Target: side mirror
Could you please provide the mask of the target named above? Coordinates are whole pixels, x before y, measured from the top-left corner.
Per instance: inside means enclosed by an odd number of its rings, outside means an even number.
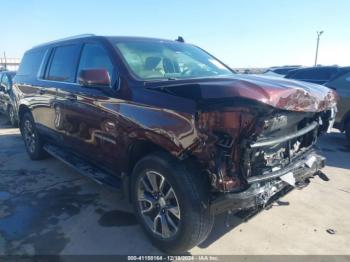
[[[78,81],[81,86],[92,87],[110,87],[111,85],[111,80],[108,71],[104,69],[84,69],[79,72],[78,77]]]

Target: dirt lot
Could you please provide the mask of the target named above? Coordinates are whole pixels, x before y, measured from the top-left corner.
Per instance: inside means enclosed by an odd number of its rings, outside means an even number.
[[[159,250],[152,246],[137,223],[129,206],[114,192],[83,177],[62,163],[52,158],[37,162],[29,161],[18,129],[9,128],[6,118],[0,117],[0,254],[160,254]],[[350,150],[345,147],[345,140],[342,134],[335,132],[322,138],[319,149],[328,159],[324,171],[331,181],[326,182],[318,178],[313,179],[311,185],[305,189],[292,191],[270,210],[263,211],[246,222],[241,217],[224,215],[217,218],[215,228],[208,240],[200,246],[190,250],[190,254],[350,254]],[[335,229],[335,234],[327,234],[327,229]]]

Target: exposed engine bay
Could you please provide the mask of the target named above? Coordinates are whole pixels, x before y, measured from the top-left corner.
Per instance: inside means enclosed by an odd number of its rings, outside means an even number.
[[[212,129],[207,139],[206,147],[212,150],[211,155],[215,155],[215,161],[208,161],[208,171],[210,178],[213,192],[233,193],[246,195],[249,190],[257,190],[254,205],[264,204],[275,194],[281,190],[287,185],[300,188],[304,187],[309,183],[308,179],[316,174],[318,170],[324,166],[325,159],[314,151],[314,147],[319,135],[330,129],[335,113],[335,108],[316,113],[308,112],[297,112],[278,110],[267,112],[262,116],[253,115],[247,108],[227,108],[222,112],[210,112],[204,113],[199,117],[198,124],[200,129]],[[246,204],[240,200],[239,205],[244,208]],[[230,207],[235,202],[230,199]],[[214,141],[211,147],[208,141]]]

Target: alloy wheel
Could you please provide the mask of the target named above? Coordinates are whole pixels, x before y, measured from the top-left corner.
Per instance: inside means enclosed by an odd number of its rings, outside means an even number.
[[[148,171],[139,179],[138,186],[138,203],[141,215],[149,228],[153,233],[164,239],[166,239],[174,236],[178,231],[181,219],[179,202],[173,188],[163,175],[154,171]]]

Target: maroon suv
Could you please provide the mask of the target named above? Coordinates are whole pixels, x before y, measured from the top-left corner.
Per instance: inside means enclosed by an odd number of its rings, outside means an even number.
[[[157,246],[164,250],[175,252],[189,249],[206,239],[211,231],[215,214],[231,210],[235,211],[265,206],[291,187],[304,187],[324,164],[324,158],[318,155],[313,149],[319,134],[329,129],[334,119],[336,103],[334,93],[326,87],[284,79],[256,76],[238,75],[220,61],[198,47],[178,41],[128,37],[106,37],[87,35],[56,41],[38,46],[26,52],[14,81],[14,87],[18,101],[20,127],[28,154],[34,160],[41,159],[48,153],[64,161],[85,175],[122,191],[134,205],[136,214],[146,233]]]

